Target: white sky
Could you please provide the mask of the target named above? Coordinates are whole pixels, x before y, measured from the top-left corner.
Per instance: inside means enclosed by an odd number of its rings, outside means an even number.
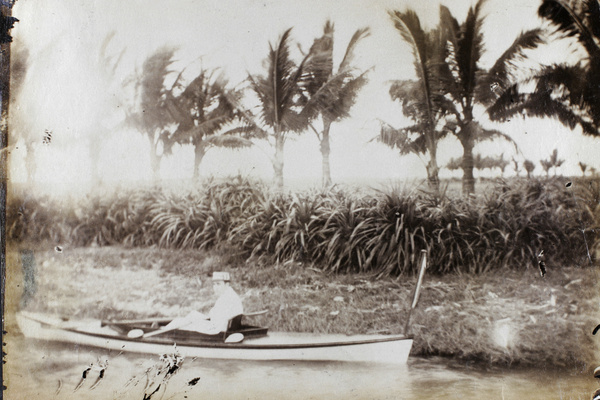
[[[14,182],[25,181],[23,139],[27,137],[37,143],[37,182],[84,185],[90,178],[88,139],[108,127],[110,134],[104,134],[100,154],[102,176],[108,181],[150,179],[148,143],[138,132],[117,128],[122,116],[120,100],[124,98],[123,84],[153,51],[165,45],[178,46],[176,68],[186,67],[189,74],[194,74],[201,63],[206,67],[221,67],[232,83],[242,82],[248,73],[263,73],[262,60],[268,55],[268,43],[276,41],[286,28],[293,27],[292,36],[306,51],[321,32],[328,17],[335,23],[334,42],[338,64],[355,29],[368,26],[372,33],[356,50],[358,67],[374,69],[369,73],[370,83],[360,94],[351,119],[332,126],[332,176],[336,182],[367,181],[426,177],[423,165],[416,156],[399,157],[397,153],[378,144],[368,142],[379,130],[379,119],[397,126],[403,122],[400,105],[391,101],[388,94],[388,80],[412,78],[413,74],[412,54],[387,16],[387,10],[415,9],[427,28],[438,22],[439,6],[438,1],[346,0],[234,0],[215,1],[197,0],[162,1],[68,0],[47,1],[21,0],[14,6],[13,15],[21,21],[13,28],[14,50],[23,45],[30,51],[30,64],[22,96],[10,106],[22,117],[11,122],[12,153],[11,178]],[[517,141],[524,157],[538,163],[536,172],[541,173],[539,159],[548,157],[555,147],[566,161],[561,173],[580,175],[578,162],[583,161],[600,169],[600,140],[582,136],[577,129],[574,133],[553,120],[516,119],[499,127]],[[487,53],[481,62],[487,68],[515,38],[520,31],[538,26],[540,22],[536,15],[538,0],[489,0],[485,7],[486,20],[484,30]],[[251,174],[271,179],[272,169],[267,158],[258,150],[231,151],[215,149],[208,153],[201,166],[203,175]],[[320,153],[316,138],[309,134],[287,143],[284,174],[287,183],[302,181],[318,185],[320,181]],[[190,178],[192,173],[193,151],[190,146],[176,148],[174,156],[163,159],[161,174],[166,179]],[[98,59],[100,45],[110,31],[117,32],[107,51],[114,56],[125,48],[125,55],[112,83],[102,72]],[[459,157],[463,152],[455,140],[440,143],[438,163],[441,167],[452,157]],[[504,153],[509,160],[515,152],[509,144],[493,143],[479,146],[476,150],[484,155]],[[470,1],[450,0],[444,2],[460,21],[464,20]],[[564,49],[535,53],[542,60],[565,59]],[[41,146],[45,128],[53,131],[51,145]],[[444,169],[441,176],[450,176]]]

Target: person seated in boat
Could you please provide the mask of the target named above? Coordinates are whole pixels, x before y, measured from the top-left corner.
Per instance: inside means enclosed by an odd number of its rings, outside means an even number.
[[[227,272],[214,272],[212,278],[213,290],[217,297],[216,302],[207,315],[196,311],[192,311],[186,316],[182,318],[176,318],[167,325],[165,329],[178,326],[180,330],[194,331],[206,334],[216,334],[226,331],[230,320],[235,317],[243,314],[243,305],[240,297],[230,285],[230,274]]]

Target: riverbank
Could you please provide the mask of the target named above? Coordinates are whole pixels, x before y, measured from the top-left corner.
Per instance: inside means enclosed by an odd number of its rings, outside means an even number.
[[[241,296],[247,311],[268,310],[268,314],[252,318],[254,322],[265,325],[274,331],[287,331],[343,333],[402,333],[415,277],[385,278],[379,279],[367,274],[326,274],[317,269],[292,262],[280,265],[266,265],[260,262],[242,262],[230,252],[179,250],[147,248],[99,247],[75,248],[64,247],[47,250],[8,252],[7,325],[11,330],[10,312],[22,308],[79,318],[129,318],[184,315],[191,310],[206,311],[214,301],[209,281],[212,270],[226,270],[233,274],[235,288]],[[598,268],[565,267],[549,269],[543,279],[537,269],[491,271],[482,275],[462,274],[426,275],[419,305],[413,313],[410,331],[415,337],[412,356],[442,355],[451,357],[458,362],[474,362],[497,366],[527,366],[593,368],[599,361],[598,338],[592,336],[592,330],[599,322]],[[32,267],[23,274],[20,261],[29,257]]]

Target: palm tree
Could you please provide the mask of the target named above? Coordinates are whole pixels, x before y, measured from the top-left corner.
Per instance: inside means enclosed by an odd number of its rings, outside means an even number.
[[[512,163],[513,169],[515,173],[516,176],[519,177],[519,174],[521,169],[521,165],[518,160],[514,157],[513,157],[511,161]]]
[[[247,110],[242,111],[241,115],[248,125],[245,131],[252,131],[255,137],[267,139],[274,150],[274,154],[271,160],[274,171],[274,181],[277,188],[282,189],[284,184],[283,176],[284,160],[284,145],[289,133],[294,132],[301,132],[308,128],[311,121],[318,115],[320,103],[323,99],[320,95],[309,99],[304,93],[302,85],[305,63],[310,54],[305,57],[298,66],[291,58],[289,49],[291,27],[283,33],[276,46],[270,45],[270,52],[266,61],[267,69],[267,75],[255,77],[249,74],[250,87],[259,99],[259,117]]]
[[[578,163],[582,172],[582,176],[586,177],[585,176],[585,173],[588,167],[588,165],[587,164],[580,161],[579,163]]]
[[[417,80],[406,80],[393,82],[390,89],[390,97],[401,102],[403,114],[414,121],[414,125],[399,129],[395,129],[389,125],[383,124],[378,140],[393,148],[398,148],[401,154],[413,153],[419,155],[429,155],[426,165],[429,187],[437,192],[439,188],[439,168],[437,164],[437,146],[440,139],[453,129],[444,120],[447,110],[439,77],[444,53],[443,49],[444,43],[440,29],[425,32],[421,26],[419,18],[415,12],[409,9],[405,12],[394,11],[389,13],[396,28],[400,33],[402,37],[411,47],[414,59],[414,66],[417,76]]]
[[[585,132],[596,136],[600,135],[600,87],[598,83],[600,79],[600,5],[597,0],[583,0],[576,2],[569,2],[562,0],[544,0],[538,11],[540,16],[549,20],[557,26],[559,32],[567,36],[575,37],[585,50],[589,58],[576,66],[570,68],[571,73],[561,79],[560,73],[562,68],[557,68],[558,76],[548,82],[554,86],[562,84],[567,88],[570,93],[568,104],[576,108],[576,112],[580,112],[584,115],[577,119],[583,127]],[[549,76],[554,78],[551,68]]]
[[[540,159],[540,165],[541,163],[542,167],[546,174],[546,177],[549,177],[549,172],[553,165],[551,161],[549,160],[542,159],[541,161]]]
[[[320,143],[320,149],[322,156],[322,185],[326,187],[331,185],[330,154],[330,130],[332,123],[348,117],[350,108],[354,105],[357,94],[367,81],[366,72],[356,75],[351,63],[355,48],[359,41],[368,35],[368,28],[357,30],[352,37],[346,49],[345,55],[336,71],[334,71],[333,58],[333,41],[334,25],[328,20],[324,27],[323,36],[314,40],[304,67],[306,76],[303,80],[303,86],[310,99],[318,99],[319,105],[319,112],[322,122],[322,130],[318,131],[311,122],[311,128],[315,133]]]
[[[473,158],[474,164],[474,169],[481,171],[485,169],[489,169],[490,171],[494,168],[497,167],[497,163],[496,159],[493,158],[488,156],[483,156],[479,153],[478,153],[474,155],[474,160]],[[462,159],[461,161],[461,169],[462,167]]]
[[[497,168],[501,171],[501,176],[503,177],[507,166],[511,163],[510,162],[504,158],[504,154],[502,153],[501,155],[496,157],[492,158],[491,159],[492,168]]]
[[[447,7],[441,5],[440,12],[440,24],[445,33],[446,44],[446,64],[442,76],[447,96],[454,104],[449,110],[456,116],[458,127],[455,133],[463,148],[463,194],[474,193],[473,163],[473,149],[478,139],[484,132],[480,124],[475,120],[474,109],[476,104],[487,106],[498,98],[493,89],[502,92],[505,88],[509,79],[511,67],[516,60],[523,56],[523,50],[534,48],[542,42],[539,29],[528,31],[520,34],[513,43],[495,62],[491,69],[487,71],[480,66],[479,62],[484,52],[483,43],[482,27],[483,21],[482,10],[485,0],[479,0],[469,11],[465,21],[461,24],[454,18]],[[505,134],[500,136],[508,138]]]
[[[460,158],[451,158],[447,163],[445,166],[448,170],[453,171],[461,169],[462,161]]]
[[[179,84],[179,76],[171,86],[167,87],[165,82],[168,75],[173,72],[169,68],[174,61],[175,48],[164,47],[159,49],[144,61],[142,68],[141,76],[136,77],[136,89],[139,99],[139,104],[136,111],[127,115],[128,123],[141,130],[143,135],[148,139],[150,146],[150,163],[154,179],[159,180],[160,163],[166,149],[168,150],[173,143],[172,126],[175,122],[172,112],[173,108],[172,104],[174,100],[173,91]]]
[[[530,86],[534,82],[534,90],[525,90],[523,83],[518,82],[509,87],[490,112],[491,118],[501,121],[508,119],[517,114],[540,117],[553,117],[572,129],[578,125],[582,127],[584,133],[595,136],[600,136],[600,68],[600,6],[597,0],[568,1],[564,0],[543,0],[538,12],[541,17],[551,22],[556,28],[556,32],[564,37],[574,37],[588,56],[572,66],[565,63],[546,66],[524,83]]]
[[[531,175],[535,169],[536,166],[535,165],[531,160],[525,160],[523,163],[523,167],[524,167],[527,173],[527,178],[530,179],[531,177]]]
[[[557,168],[561,166],[564,162],[566,160],[558,158],[558,153],[557,149],[554,149],[549,159],[548,158],[548,163],[551,165],[549,166],[554,168],[554,175],[558,174],[557,173]]]
[[[211,146],[234,148],[247,147],[252,143],[244,138],[233,135],[231,130],[223,132],[223,128],[237,117],[236,105],[241,97],[241,91],[228,88],[228,81],[221,75],[216,74],[215,70],[202,69],[198,75],[185,88],[179,96],[169,103],[172,107],[172,112],[178,125],[173,135],[173,140],[168,143],[192,144],[195,151],[193,177],[195,181],[199,175],[199,167],[206,152]],[[170,147],[166,147],[164,151],[169,152]]]

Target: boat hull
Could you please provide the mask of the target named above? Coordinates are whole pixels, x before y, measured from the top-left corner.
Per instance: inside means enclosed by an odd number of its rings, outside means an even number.
[[[17,322],[24,336],[35,339],[91,346],[110,350],[152,354],[165,354],[172,353],[174,344],[180,354],[186,357],[250,360],[338,361],[387,363],[400,364],[406,363],[412,346],[412,338],[401,335],[319,335],[295,333],[271,332],[266,337],[245,339],[242,343],[220,343],[210,342],[200,345],[187,345],[156,337],[144,339],[133,339],[117,334],[108,327],[102,327],[99,321],[73,323],[42,315],[22,312],[17,314]]]

